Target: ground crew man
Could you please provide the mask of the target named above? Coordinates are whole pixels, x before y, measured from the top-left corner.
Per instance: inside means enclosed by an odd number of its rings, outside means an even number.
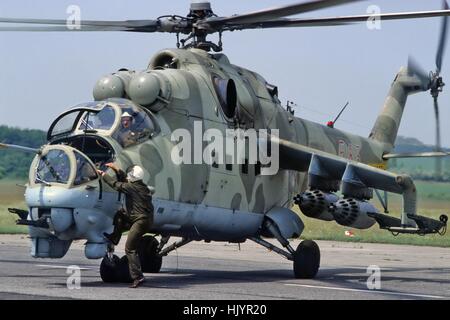
[[[143,235],[149,232],[153,221],[152,189],[143,183],[144,172],[142,168],[134,165],[127,175],[114,164],[109,163],[105,165],[116,172],[117,178],[115,179],[105,174],[105,172],[99,171],[106,183],[116,190],[125,194],[126,212],[122,211],[121,216],[125,219],[127,223],[117,223],[117,219],[115,219],[115,228],[113,234],[105,234],[106,237],[116,244],[119,242],[121,234],[128,229],[125,225],[129,227],[129,232],[125,247],[125,251],[128,258],[130,274],[133,281],[131,288],[136,288],[145,281],[141,268],[140,260],[137,252],[139,244]],[[123,182],[120,180],[127,180]],[[126,176],[126,179],[122,178]]]

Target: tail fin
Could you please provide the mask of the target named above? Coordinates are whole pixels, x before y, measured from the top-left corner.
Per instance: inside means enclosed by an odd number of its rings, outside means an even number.
[[[378,117],[369,137],[371,139],[384,143],[386,147],[386,151],[391,152],[394,146],[408,96],[415,93],[429,90],[429,83],[424,79],[408,72],[408,68],[403,67],[397,75],[392,85],[381,112]]]

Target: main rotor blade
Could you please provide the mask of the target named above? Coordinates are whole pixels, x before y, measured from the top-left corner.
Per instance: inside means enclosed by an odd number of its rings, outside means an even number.
[[[107,31],[111,32],[112,31],[135,31],[129,28],[121,27],[116,27],[94,26],[84,26],[79,29],[70,29],[66,26],[39,26],[35,27],[31,26],[6,27],[0,26],[0,32],[88,32]]]
[[[380,19],[380,21],[398,20],[407,19],[428,18],[446,16],[450,16],[450,10],[446,10],[424,11],[414,12],[394,13],[374,14],[347,16],[304,19],[281,19],[239,24],[227,24],[224,28],[224,30],[238,30],[262,28],[300,27],[336,26],[341,25],[346,25],[359,22],[367,22],[371,19]]]
[[[436,57],[436,65],[438,74],[440,74],[442,67],[443,57],[445,50],[447,40],[448,22],[448,16],[442,19],[441,31],[440,36],[439,44]],[[449,8],[448,4],[446,0],[443,1],[443,6],[444,10],[448,10]]]
[[[258,22],[262,21],[275,19],[288,16],[336,6],[353,2],[362,1],[364,0],[316,0],[312,1],[304,2],[285,6],[267,9],[262,10],[245,14],[228,17],[210,18],[203,21],[213,27],[218,27],[227,24],[237,24]]]
[[[92,26],[115,27],[133,28],[144,27],[157,27],[159,23],[158,20],[137,20],[115,21],[110,21],[88,20],[81,20],[80,23],[81,26]],[[8,18],[0,17],[0,23],[17,24],[24,24],[47,25],[59,25],[63,26],[71,24],[71,21],[59,19],[37,19],[15,18]]]
[[[8,144],[0,143],[0,149],[5,148],[5,149],[9,149],[21,151],[29,153],[38,153],[39,151],[39,149],[26,147],[17,145]]]
[[[430,158],[449,157],[450,153],[441,151],[439,152],[428,152],[408,153],[396,153],[382,155],[384,160],[395,159],[416,158]]]

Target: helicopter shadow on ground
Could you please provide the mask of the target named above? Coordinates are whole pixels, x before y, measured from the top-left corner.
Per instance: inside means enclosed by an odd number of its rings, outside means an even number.
[[[418,282],[434,284],[448,284],[450,287],[450,268],[407,268],[403,267],[401,268],[391,268],[384,271],[381,267],[381,278],[384,283],[394,282],[397,284],[398,282],[403,283],[416,283]],[[366,282],[369,275],[366,271],[359,268],[350,268],[322,269],[315,280],[335,281],[339,283],[361,281]],[[437,279],[436,275],[443,275]]]
[[[181,269],[177,270],[171,269],[166,269],[158,274],[146,274],[147,281],[143,285],[143,287],[166,289],[181,289],[193,286],[229,284],[258,283],[305,283],[310,284],[316,282],[321,285],[325,284],[332,285],[343,285],[347,287],[354,287],[355,283],[366,282],[368,276],[366,272],[360,268],[355,268],[349,267],[347,268],[325,269],[320,271],[316,278],[311,280],[303,280],[294,278],[291,270],[284,269],[254,270],[237,271],[217,270]],[[414,278],[414,275],[421,274],[425,271],[427,275],[436,273],[443,274],[449,274],[450,268],[445,269],[439,268],[398,268],[383,272],[382,279],[385,284],[390,282],[401,283],[416,283],[419,281],[423,283],[440,284],[450,284],[450,279],[436,278],[420,278],[420,275]],[[85,287],[99,288],[112,287],[122,288],[125,284],[121,283],[103,283],[98,277],[99,281],[90,281],[82,285]],[[97,277],[89,277],[93,280]]]
[[[255,271],[251,270],[241,271],[210,270],[188,269],[180,269],[176,271],[173,269],[166,269],[157,274],[145,274],[146,280],[142,287],[148,287],[166,289],[180,289],[196,285],[230,284],[235,283],[258,283],[277,282],[292,279],[292,271],[286,270],[271,270]],[[103,283],[98,275],[99,281],[88,282],[83,284],[84,287],[124,287],[123,283]]]

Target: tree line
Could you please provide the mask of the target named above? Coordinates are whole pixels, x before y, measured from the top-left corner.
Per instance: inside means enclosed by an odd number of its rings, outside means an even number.
[[[35,155],[18,151],[8,150],[0,150],[0,179],[10,178],[8,179],[27,178],[30,165]],[[0,143],[13,144],[29,147],[38,148],[46,143],[46,133],[42,130],[14,128],[2,125],[4,126],[0,126]]]

